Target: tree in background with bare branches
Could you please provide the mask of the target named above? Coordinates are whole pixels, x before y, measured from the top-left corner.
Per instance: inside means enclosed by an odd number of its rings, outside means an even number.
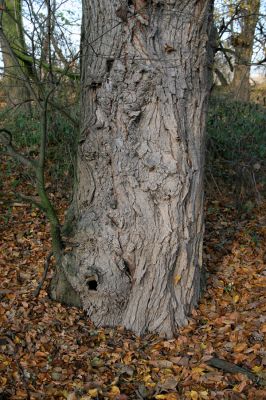
[[[61,3],[54,1],[47,0],[40,2],[13,0],[11,1],[3,1],[0,11],[1,23],[0,32],[1,46],[4,64],[2,87],[10,93],[7,103],[7,108],[3,111],[0,130],[0,138],[2,146],[11,157],[19,163],[32,182],[34,189],[34,196],[27,196],[22,193],[15,194],[21,199],[28,202],[42,210],[49,221],[52,241],[52,250],[59,269],[64,246],[62,236],[62,230],[56,210],[47,190],[47,169],[48,139],[51,143],[56,138],[64,143],[65,139],[63,131],[60,139],[56,130],[56,124],[52,117],[57,112],[72,123],[74,132],[78,129],[79,121],[77,117],[78,108],[74,105],[78,103],[79,93],[79,51],[74,52],[62,29],[62,20],[64,16],[59,11]],[[31,119],[31,113],[35,113],[33,117],[39,121],[37,134],[38,144],[34,152],[17,151],[16,140],[21,134],[20,132],[13,132],[7,127],[10,114],[15,112],[25,104],[31,104],[31,110],[25,110],[25,119]],[[33,133],[27,132],[29,136]]]
[[[251,77],[250,75],[252,66],[261,66],[265,65],[265,47],[266,41],[265,22],[264,5],[263,1],[257,0],[228,0],[224,2],[216,1],[215,17],[216,31],[216,48],[217,52],[216,59],[217,62],[215,71],[220,83],[224,86],[230,86],[230,91],[235,99],[243,101],[249,101],[251,88],[250,83]]]

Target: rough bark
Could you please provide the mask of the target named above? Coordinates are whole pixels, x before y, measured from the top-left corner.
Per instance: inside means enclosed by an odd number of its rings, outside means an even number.
[[[250,73],[253,51],[254,37],[260,9],[260,0],[245,0],[241,2],[240,13],[241,31],[233,35],[232,42],[235,52],[235,60],[233,80],[231,85],[234,98],[243,101],[249,101],[251,88],[250,83]]]
[[[203,219],[203,177],[205,120],[210,83],[211,58],[208,46],[208,32],[211,25],[211,2],[207,0],[151,1],[136,0],[121,5],[120,1],[100,0],[85,0],[84,5],[84,27],[82,78],[83,87],[82,102],[82,130],[79,145],[76,189],[74,202],[73,241],[77,246],[65,256],[63,262],[65,273],[73,288],[79,293],[83,306],[92,320],[98,325],[116,326],[120,324],[140,334],[150,330],[169,337],[175,334],[177,327],[186,324],[191,309],[196,305],[199,297],[202,261]]]

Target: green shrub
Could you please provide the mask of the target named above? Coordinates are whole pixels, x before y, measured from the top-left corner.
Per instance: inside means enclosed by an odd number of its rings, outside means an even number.
[[[49,112],[48,123],[47,158],[47,169],[55,186],[64,186],[67,180],[70,185],[73,177],[75,154],[78,132],[67,118],[58,111]],[[0,113],[1,126],[11,132],[14,146],[29,157],[34,158],[38,156],[40,141],[42,125],[41,117],[37,109],[32,108],[31,113],[19,109],[13,110],[3,109]]]
[[[264,174],[266,154],[266,109],[257,104],[236,102],[224,97],[216,97],[211,97],[207,125],[207,178],[209,174],[216,182],[217,186],[220,186],[221,180],[226,184],[230,184],[238,196],[258,195],[258,191],[263,189],[265,174]]]

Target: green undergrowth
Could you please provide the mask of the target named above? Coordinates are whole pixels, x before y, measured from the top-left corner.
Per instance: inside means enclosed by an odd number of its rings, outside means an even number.
[[[49,114],[48,118],[47,163],[46,171],[54,187],[58,190],[66,185],[69,191],[71,187],[73,178],[78,131],[68,119],[58,111],[52,110]],[[12,140],[14,147],[25,155],[35,160],[38,156],[42,126],[42,121],[39,112],[33,108],[30,112],[26,112],[20,109],[14,110],[3,109],[0,113],[1,127],[9,130],[12,134]],[[22,168],[15,161],[15,168]]]
[[[211,97],[208,117],[207,130],[207,166],[206,170],[207,186],[214,187],[217,191],[222,193],[225,185],[232,191],[239,202],[247,199],[258,200],[262,197],[265,191],[266,128],[266,109],[260,105],[252,103],[242,103],[230,100],[229,97]]]

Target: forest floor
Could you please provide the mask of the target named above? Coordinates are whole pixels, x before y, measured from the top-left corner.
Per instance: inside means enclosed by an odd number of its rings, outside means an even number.
[[[88,321],[83,311],[58,304],[49,299],[46,290],[52,271],[52,267],[38,299],[34,298],[34,292],[42,276],[45,260],[50,250],[49,228],[42,213],[35,208],[15,200],[11,193],[23,190],[24,195],[33,191],[21,175],[11,172],[7,160],[1,165],[2,193],[0,200],[1,215],[0,296],[0,399],[107,399],[120,400],[163,399],[167,400],[184,399],[200,400],[215,399],[266,399],[265,374],[266,358],[265,340],[266,330],[265,297],[266,275],[265,257],[266,235],[266,203],[248,213],[240,212],[231,200],[229,195],[217,200],[206,199],[206,228],[204,258],[208,273],[207,286],[199,305],[193,312],[189,325],[177,332],[177,338],[172,340],[162,339],[155,335],[150,335],[140,338],[123,329],[98,329]],[[212,366],[208,363],[213,357],[221,359],[250,371],[254,379],[242,372],[231,373]],[[54,194],[53,198],[59,207],[62,219],[67,202],[58,194]]]

